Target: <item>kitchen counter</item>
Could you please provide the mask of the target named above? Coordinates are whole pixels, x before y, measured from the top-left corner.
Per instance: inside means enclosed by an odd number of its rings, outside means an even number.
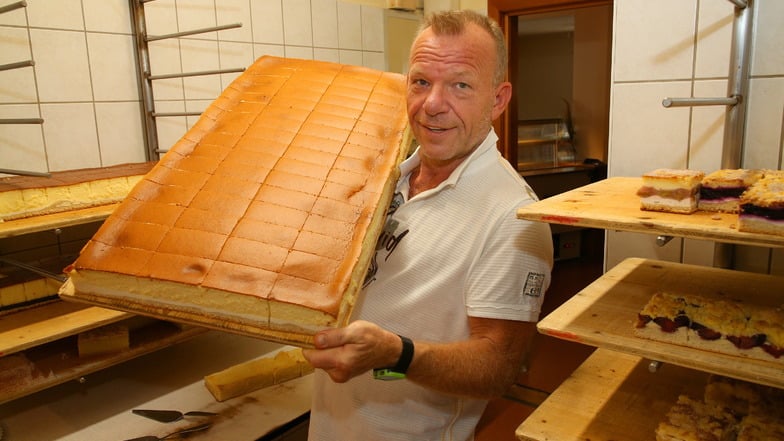
[[[247,441],[257,440],[277,427],[290,422],[309,411],[312,386],[312,375],[260,390],[220,403],[216,401],[203,384],[203,377],[239,363],[270,354],[289,347],[256,339],[214,331],[209,331],[190,340],[86,376],[82,381],[73,381],[0,405],[0,424],[3,430],[2,441],[19,441],[61,440],[65,441],[102,440],[123,440],[146,435],[162,436],[200,421],[194,418],[172,423],[160,423],[131,413],[134,408],[167,409],[186,411],[199,410],[217,412],[214,423],[207,431],[191,434],[188,439]]]

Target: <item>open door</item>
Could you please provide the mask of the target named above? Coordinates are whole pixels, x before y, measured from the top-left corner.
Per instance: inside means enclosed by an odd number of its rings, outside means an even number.
[[[507,110],[494,124],[500,138],[499,147],[504,157],[520,171],[522,165],[519,160],[518,129],[520,123],[520,100],[527,100],[531,97],[519,96],[524,90],[520,83],[521,40],[520,35],[531,22],[528,18],[539,16],[546,17],[569,15],[575,10],[579,16],[584,9],[601,7],[606,13],[606,29],[600,31],[605,42],[606,52],[602,57],[579,55],[580,47],[589,47],[595,50],[593,43],[582,46],[576,43],[574,52],[575,62],[574,71],[581,74],[574,76],[574,93],[569,97],[564,99],[570,125],[573,117],[583,130],[576,136],[582,136],[583,145],[578,147],[579,153],[575,155],[575,160],[579,161],[589,158],[607,161],[607,140],[609,132],[609,103],[612,0],[488,0],[488,15],[499,23],[504,32],[509,55],[509,69],[506,78],[513,84],[513,95]],[[599,75],[584,75],[588,70],[597,71]],[[524,115],[526,120],[531,115]]]

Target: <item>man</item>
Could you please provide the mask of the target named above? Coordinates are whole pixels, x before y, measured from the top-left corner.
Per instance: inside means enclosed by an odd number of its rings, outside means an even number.
[[[505,110],[511,95],[511,84],[502,80],[506,71],[506,54],[501,29],[486,17],[469,11],[450,11],[429,16],[411,48],[407,98],[409,121],[420,148],[401,165],[401,175],[366,285],[348,327],[320,332],[315,338],[315,349],[305,351],[306,358],[317,368],[309,434],[311,440],[347,441],[412,440],[470,440],[488,399],[502,394],[517,377],[527,345],[533,336],[545,290],[549,286],[553,249],[548,225],[516,219],[516,209],[535,200],[535,195],[498,151],[492,123]],[[403,378],[399,382],[377,378]]]

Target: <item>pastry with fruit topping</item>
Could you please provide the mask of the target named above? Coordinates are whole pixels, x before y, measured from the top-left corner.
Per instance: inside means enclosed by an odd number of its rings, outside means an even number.
[[[759,180],[740,196],[740,209],[738,227],[739,231],[784,235],[784,175],[772,173]]]
[[[692,213],[698,209],[700,183],[705,175],[703,171],[683,169],[671,169],[661,168],[642,174],[642,185],[637,194],[640,198],[641,210],[667,212],[687,214]]]
[[[738,300],[725,298],[709,298],[697,295],[688,295],[657,291],[639,313],[635,326],[634,333],[639,337],[681,345],[709,351],[775,362],[784,363],[784,310],[780,307],[774,307],[744,303]]]
[[[763,172],[759,170],[739,169],[722,169],[713,172],[705,176],[701,182],[698,209],[706,211],[733,213],[739,212],[739,200],[741,195],[753,184],[763,176]]]

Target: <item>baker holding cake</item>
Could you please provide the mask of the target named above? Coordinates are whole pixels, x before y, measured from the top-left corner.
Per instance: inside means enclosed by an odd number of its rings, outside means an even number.
[[[516,219],[516,209],[537,199],[529,187],[498,151],[492,121],[500,116],[511,98],[511,84],[503,81],[507,61],[502,32],[492,20],[470,11],[449,11],[429,16],[412,46],[408,79],[408,112],[410,125],[420,146],[401,166],[401,175],[365,286],[348,326],[319,332],[315,337],[315,348],[303,351],[309,362],[317,368],[309,434],[310,440],[415,440],[434,439],[471,440],[488,398],[503,394],[517,376],[527,347],[534,333],[544,295],[550,281],[553,251],[548,224]]]

